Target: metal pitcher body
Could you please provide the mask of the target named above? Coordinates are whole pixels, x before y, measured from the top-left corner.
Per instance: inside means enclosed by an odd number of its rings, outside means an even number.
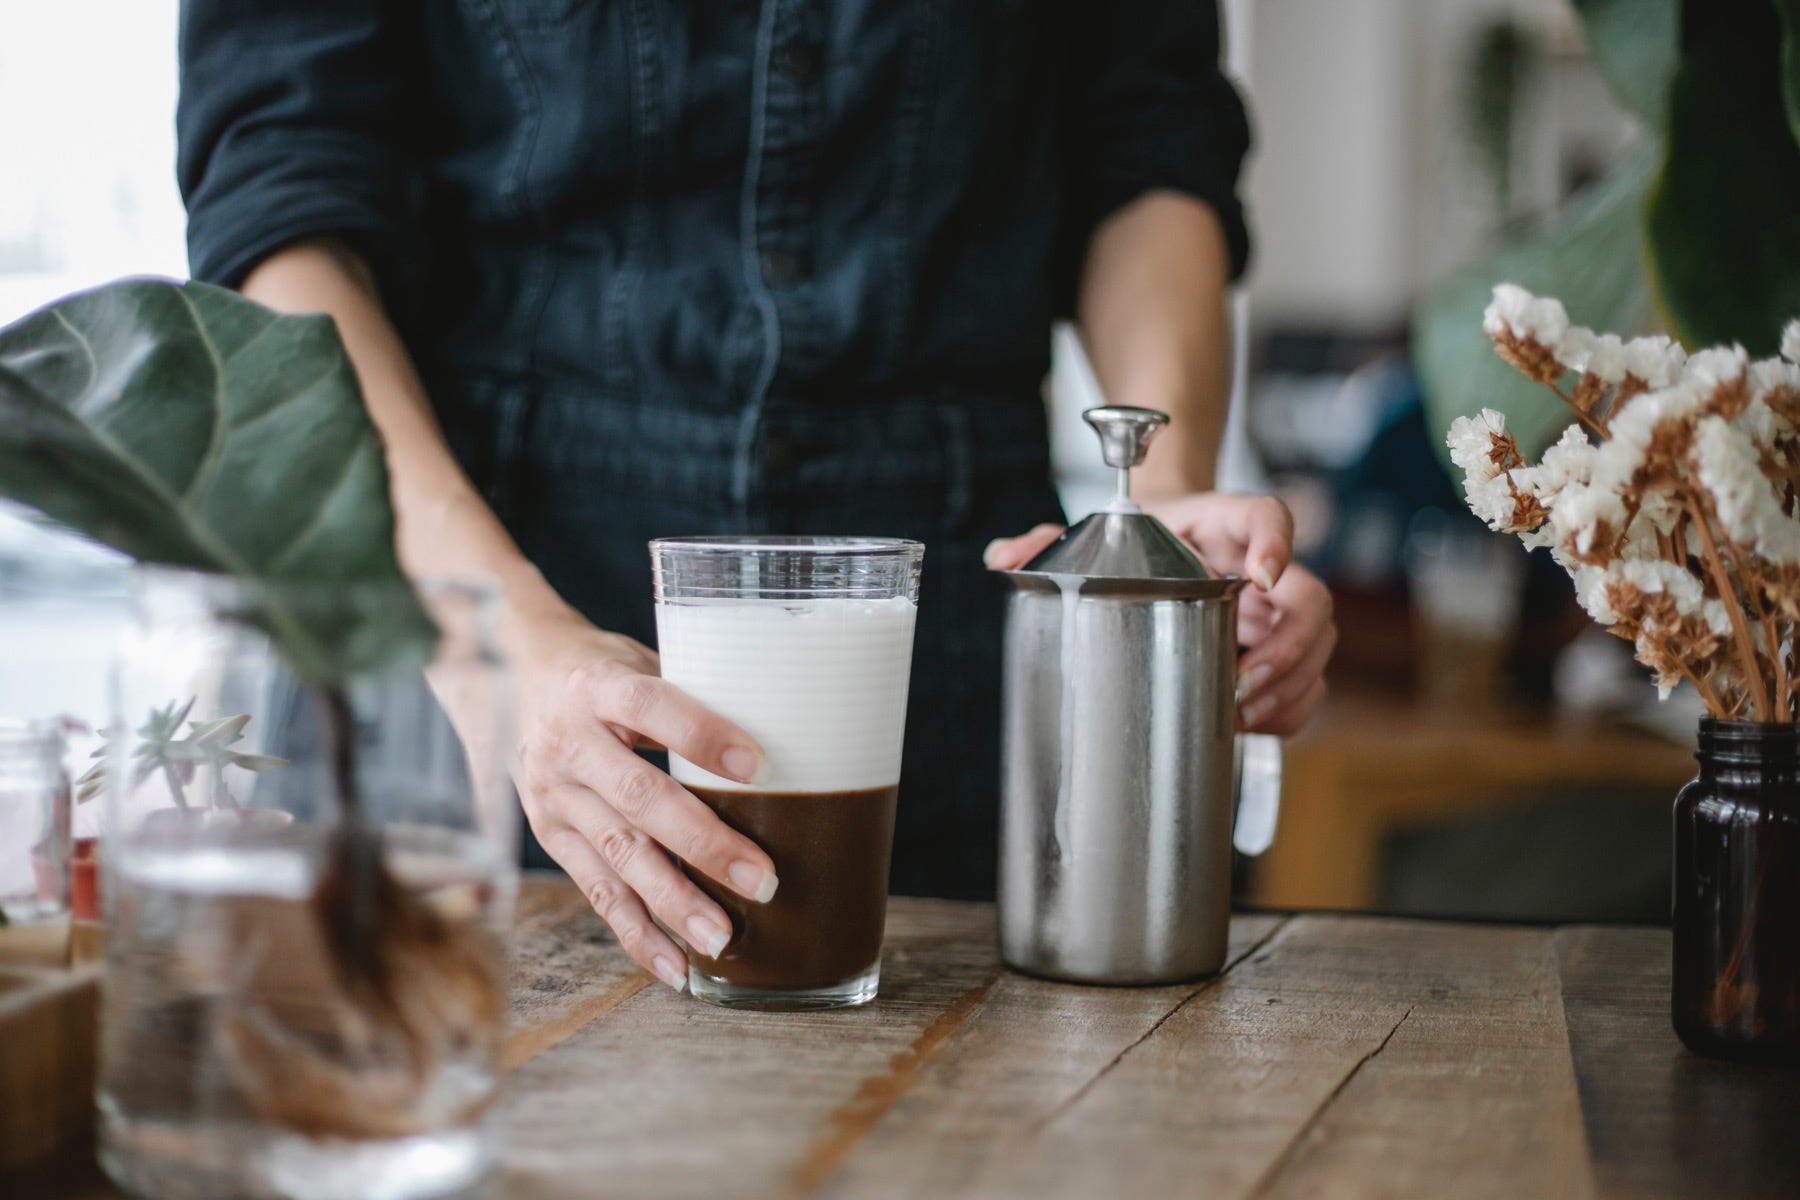
[[[1224,963],[1229,917],[1232,836],[1237,587],[1201,599],[1109,586],[1103,581],[1016,575],[1005,634],[1003,764],[999,917],[1001,958],[1021,971],[1071,981],[1125,984],[1171,982],[1215,973]]]

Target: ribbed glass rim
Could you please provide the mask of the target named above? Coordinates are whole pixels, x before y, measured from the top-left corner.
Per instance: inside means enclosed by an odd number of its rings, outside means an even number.
[[[742,536],[687,536],[652,539],[650,543],[651,552],[675,551],[702,554],[814,554],[836,556],[873,556],[919,554],[924,551],[924,542],[900,538],[794,535],[746,535]]]

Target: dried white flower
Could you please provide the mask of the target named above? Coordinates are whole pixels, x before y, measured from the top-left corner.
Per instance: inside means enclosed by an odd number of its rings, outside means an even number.
[[[1625,618],[1612,607],[1610,592],[1607,585],[1613,577],[1611,569],[1589,564],[1578,564],[1571,572],[1578,602],[1593,620],[1604,627],[1610,627],[1618,624]]]
[[[1771,358],[1752,361],[1748,369],[1750,384],[1753,391],[1760,394],[1777,388],[1791,388],[1800,389],[1800,366],[1781,358]],[[1796,322],[1789,328],[1800,327],[1800,322]]]
[[[1622,351],[1626,372],[1652,390],[1665,388],[1675,383],[1680,377],[1686,362],[1686,352],[1668,337],[1658,335],[1631,339],[1623,344]]]
[[[1707,417],[1697,424],[1691,454],[1700,483],[1708,492],[1725,534],[1740,545],[1755,545],[1771,504],[1776,518],[1783,518],[1771,487],[1761,473],[1757,448],[1747,435],[1720,417]]]
[[[1628,514],[1621,497],[1611,490],[1591,485],[1569,484],[1563,488],[1550,514],[1550,544],[1561,562],[1579,561],[1595,553],[1602,531],[1608,537],[1615,537],[1623,531]]]
[[[1468,485],[1490,481],[1501,472],[1493,454],[1495,439],[1506,436],[1505,417],[1494,409],[1483,409],[1477,416],[1456,418],[1453,422],[1446,439],[1452,462],[1464,471]]]
[[[1617,565],[1615,577],[1647,594],[1667,594],[1674,600],[1676,609],[1683,616],[1699,615],[1706,598],[1701,582],[1687,569],[1665,560],[1630,560]]]
[[[1484,312],[1483,329],[1492,338],[1498,338],[1509,332],[1515,337],[1535,341],[1547,347],[1555,347],[1568,331],[1569,323],[1564,306],[1555,298],[1533,296],[1528,290],[1513,284],[1503,283],[1495,286],[1491,302]]]
[[[1781,340],[1781,355],[1791,362],[1800,363],[1800,319],[1788,321],[1783,330]]]
[[[1616,335],[1608,333],[1597,334],[1581,326],[1571,326],[1554,348],[1558,361],[1571,370],[1586,375],[1593,375],[1605,384],[1616,386],[1624,381],[1628,373],[1624,342]]]
[[[1700,412],[1711,390],[1694,379],[1685,379],[1675,386],[1636,395],[1611,415],[1608,422],[1608,438],[1597,451],[1591,478],[1596,486],[1620,490],[1630,486],[1646,462],[1646,457],[1658,428],[1666,422],[1690,420]]]
[[[1699,351],[1687,358],[1683,376],[1684,380],[1691,380],[1709,391],[1723,383],[1735,382],[1744,376],[1749,364],[1748,355],[1741,345],[1713,347]]]
[[[1471,475],[1465,482],[1465,493],[1469,508],[1494,531],[1509,532],[1516,506],[1515,496],[1506,475],[1502,475],[1479,482]]]
[[[1582,429],[1575,424],[1564,428],[1560,438],[1544,452],[1538,470],[1538,496],[1548,504],[1568,484],[1585,484],[1591,481],[1596,448]]]

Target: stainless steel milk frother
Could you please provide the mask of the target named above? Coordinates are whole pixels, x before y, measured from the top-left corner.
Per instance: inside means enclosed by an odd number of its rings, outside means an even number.
[[[1279,742],[1272,738],[1234,738],[1237,598],[1244,580],[1212,577],[1182,539],[1130,501],[1129,475],[1168,416],[1147,408],[1101,407],[1084,413],[1119,481],[1112,503],[1081,521],[1023,568],[1013,572],[1004,644],[1003,774],[999,908],[1001,956],[1008,965],[1030,973],[1074,981],[1149,984],[1216,973],[1224,963],[1229,915],[1234,779],[1245,782],[1239,833],[1244,850],[1257,853],[1272,839],[1279,780]]]

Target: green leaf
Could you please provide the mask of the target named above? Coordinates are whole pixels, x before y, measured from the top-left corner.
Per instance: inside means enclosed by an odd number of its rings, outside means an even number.
[[[1645,245],[1651,287],[1672,331],[1690,348],[1738,341],[1754,354],[1774,353],[1783,321],[1800,314],[1800,153],[1784,113],[1779,65],[1780,27],[1773,8],[1761,5],[1701,6],[1670,94],[1665,161],[1646,212]]]
[[[1669,82],[1675,73],[1679,51],[1681,8],[1679,0],[1575,0],[1575,6],[1585,26],[1590,52],[1618,102],[1653,128],[1660,128]]]
[[[1572,421],[1568,408],[1542,385],[1530,382],[1497,356],[1482,329],[1482,316],[1495,283],[1515,282],[1537,293],[1561,297],[1574,321],[1600,329],[1628,332],[1642,328],[1651,313],[1638,262],[1638,213],[1656,163],[1655,150],[1647,147],[1586,195],[1557,224],[1513,244],[1446,281],[1426,297],[1415,311],[1412,334],[1428,423],[1440,456],[1448,461],[1443,439],[1453,419],[1490,407],[1502,411],[1526,455],[1534,457]]]
[[[1781,85],[1783,108],[1791,135],[1800,144],[1800,0],[1774,0],[1774,5],[1781,19],[1782,27],[1780,58]]]
[[[437,633],[398,566],[384,457],[335,327],[327,316],[280,316],[232,292],[197,283],[130,280],[69,297],[0,330],[0,492],[141,561],[219,572],[243,580],[251,602],[242,616],[271,634],[302,678],[317,682],[424,661]]]

